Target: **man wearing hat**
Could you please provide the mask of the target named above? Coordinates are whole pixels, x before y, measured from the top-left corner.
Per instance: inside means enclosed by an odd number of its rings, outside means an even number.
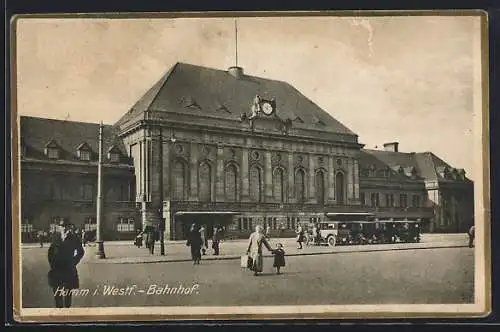
[[[53,241],[48,250],[48,260],[51,269],[48,274],[49,284],[52,288],[56,306],[58,308],[69,308],[71,305],[71,290],[79,288],[79,281],[77,269],[76,267],[84,255],[84,250],[80,238],[73,233],[71,225],[68,221],[63,219],[59,222],[58,229],[58,233],[54,236]]]

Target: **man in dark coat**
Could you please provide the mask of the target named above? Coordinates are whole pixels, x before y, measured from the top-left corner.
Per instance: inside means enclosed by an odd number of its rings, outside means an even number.
[[[154,255],[155,242],[156,240],[155,236],[155,231],[153,227],[151,226],[146,226],[145,231],[146,238],[145,236],[146,247],[148,248],[151,255]]]
[[[62,220],[59,225],[59,232],[54,237],[53,241],[48,250],[48,260],[51,269],[48,274],[49,284],[52,288],[56,306],[58,308],[69,308],[71,305],[71,290],[79,288],[79,281],[77,269],[76,267],[84,255],[84,250],[80,238],[75,235],[72,231],[69,222]]]
[[[193,223],[188,234],[187,242],[186,245],[191,247],[191,254],[193,262],[193,264],[200,264],[201,256],[202,239],[199,228],[198,227],[195,223]]]
[[[214,229],[212,240],[212,248],[214,251],[214,255],[219,255],[219,247],[222,234],[221,230],[217,225]]]

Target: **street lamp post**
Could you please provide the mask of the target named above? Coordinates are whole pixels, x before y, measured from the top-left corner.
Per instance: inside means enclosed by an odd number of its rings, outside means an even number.
[[[104,244],[102,238],[102,218],[103,196],[103,192],[102,188],[103,184],[102,174],[103,154],[103,125],[101,121],[99,129],[99,149],[98,172],[97,202],[96,231],[96,238],[97,248],[96,257],[99,259],[105,259]]]

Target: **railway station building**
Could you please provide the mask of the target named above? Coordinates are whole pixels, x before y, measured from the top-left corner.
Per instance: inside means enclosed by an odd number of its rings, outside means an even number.
[[[240,66],[222,70],[177,62],[117,123],[104,127],[104,213],[103,228],[104,240],[129,239],[146,224],[158,225],[164,219],[166,239],[183,239],[191,222],[205,223],[210,231],[215,224],[224,226],[228,236],[247,237],[256,224],[270,225],[272,233],[283,232],[291,237],[297,225],[324,220],[326,213],[371,212],[381,219],[420,219],[428,232],[465,232],[473,222],[473,182],[466,177],[464,170],[453,167],[431,152],[400,152],[397,142],[386,143],[383,150],[367,150],[358,140],[358,135],[338,121],[288,83],[247,75]],[[60,218],[67,218],[77,227],[88,230],[95,229],[99,124],[21,116],[20,121],[21,189],[21,228],[26,241],[31,231],[52,229]]]

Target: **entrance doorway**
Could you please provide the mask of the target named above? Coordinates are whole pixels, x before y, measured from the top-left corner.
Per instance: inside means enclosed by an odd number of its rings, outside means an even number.
[[[193,212],[187,213],[180,212],[175,215],[176,236],[175,236],[177,240],[183,240],[187,239],[187,236],[193,223],[200,227],[203,225],[205,226],[207,233],[207,238],[210,239],[213,237],[214,231],[214,227],[221,226],[225,229],[227,229],[227,226],[232,222],[232,218],[233,214],[215,213],[197,213]]]

